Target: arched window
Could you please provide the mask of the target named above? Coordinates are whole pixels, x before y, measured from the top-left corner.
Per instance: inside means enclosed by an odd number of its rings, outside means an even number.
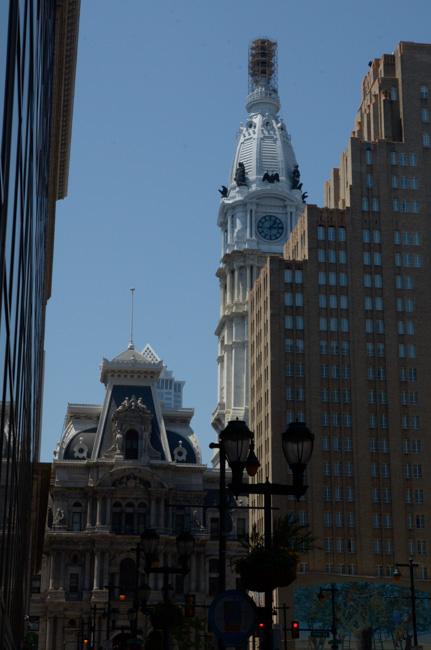
[[[136,566],[134,561],[130,558],[126,558],[121,561],[120,566],[120,580],[119,584],[120,590],[120,594],[122,593],[126,595],[126,597],[134,597],[135,586],[136,578]]]
[[[138,459],[138,432],[135,430],[130,430],[126,432],[125,443],[125,459],[132,459],[130,460]]]
[[[121,502],[114,502],[112,508],[112,532],[116,534],[120,534],[122,525],[122,506]]]
[[[74,502],[71,511],[71,527],[72,531],[82,531],[82,504],[79,502]]]
[[[140,534],[145,531],[146,525],[146,520],[147,506],[144,502],[140,502],[138,505],[137,520],[137,530],[138,534]]]

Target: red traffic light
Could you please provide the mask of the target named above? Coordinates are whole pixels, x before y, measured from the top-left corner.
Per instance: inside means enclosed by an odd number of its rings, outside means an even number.
[[[292,621],[291,625],[292,639],[296,639],[299,638],[299,622],[297,621]]]

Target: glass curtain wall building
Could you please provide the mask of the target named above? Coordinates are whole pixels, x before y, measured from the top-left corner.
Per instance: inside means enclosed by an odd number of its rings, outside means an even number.
[[[57,2],[53,0],[6,0],[0,4],[0,321],[0,371],[1,375],[0,441],[2,456],[0,467],[0,646],[5,649],[20,647],[25,632],[24,617],[27,611],[29,576],[37,567],[40,531],[44,523],[49,472],[38,464],[39,460],[45,308],[50,294],[55,210],[56,201],[66,195],[76,60],[80,0]],[[38,524],[38,503],[41,517]]]

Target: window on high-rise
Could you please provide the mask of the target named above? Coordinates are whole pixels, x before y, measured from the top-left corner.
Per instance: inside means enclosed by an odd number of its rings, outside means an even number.
[[[417,543],[418,555],[426,555],[426,541],[424,540],[418,540]]]
[[[374,347],[373,343],[366,343],[366,355],[370,357],[374,357]]]
[[[318,226],[317,231],[317,236],[318,240],[323,241],[325,240],[325,228],[321,226]]]
[[[371,239],[370,234],[370,230],[363,230],[362,233],[362,238],[364,243],[370,243]]]
[[[371,287],[372,287],[372,276],[369,274],[364,274],[364,287],[368,288]]]
[[[428,99],[428,86],[424,85],[423,85],[421,86],[420,87],[420,98],[423,99]]]
[[[375,274],[374,277],[374,286],[377,288],[382,288],[382,275],[378,274]]]
[[[327,255],[328,253],[328,262],[331,263],[336,263],[336,251],[334,250],[328,250]]]
[[[405,302],[405,311],[408,312],[413,312],[414,310],[414,301],[411,299],[406,299]]]
[[[285,293],[285,306],[292,306],[293,304],[293,294],[291,293]]]
[[[341,354],[344,356],[348,356],[350,353],[350,343],[347,341],[342,341],[341,344]]]
[[[417,369],[415,368],[410,368],[409,371],[409,381],[417,381]]]
[[[329,413],[325,412],[326,413],[322,413],[322,426],[329,426],[330,422],[330,418]]]
[[[405,245],[410,245],[410,233],[408,232],[403,232],[402,235],[402,243]]]
[[[336,241],[336,229],[333,227],[328,227],[328,241]]]
[[[337,274],[334,272],[329,272],[328,275],[328,282],[330,286],[336,286],[337,284]]]
[[[392,176],[392,188],[396,189],[397,187],[398,189],[398,177],[396,176]]]
[[[284,272],[284,279],[285,283],[292,283],[292,270],[290,269],[286,269]]]
[[[380,539],[375,539],[374,542],[374,553],[377,554],[381,555],[382,553],[382,540]]]
[[[331,354],[336,355],[338,355],[338,341],[331,341]]]
[[[368,188],[372,188],[373,186],[373,178],[372,174],[367,174],[366,177],[366,187]]]
[[[338,259],[340,264],[346,264],[347,262],[347,256],[346,251],[342,250],[339,250],[338,253]]]
[[[376,320],[375,325],[376,326],[375,330],[377,334],[383,334],[384,332],[384,321],[382,320]]]
[[[318,284],[321,285],[326,285],[326,272],[319,272],[318,275]]]
[[[419,440],[412,440],[412,453],[419,454],[421,453],[421,441]]]
[[[425,515],[418,514],[417,516],[416,514],[416,528],[419,529],[425,529]]]
[[[416,504],[422,504],[424,503],[423,490],[421,489],[419,490],[414,490],[414,499]]]
[[[403,189],[408,189],[408,177],[401,176],[400,179],[400,188]]]
[[[409,212],[409,201],[407,200],[402,200],[401,205],[401,211],[406,213]]]
[[[341,242],[345,242],[346,240],[346,229],[342,227],[341,226],[338,230],[338,240]]]
[[[415,245],[421,245],[421,233],[414,232],[413,234],[412,232],[412,244]]]
[[[401,153],[399,155],[399,164],[402,166],[406,166],[407,164],[407,154]]]
[[[295,270],[295,283],[300,284],[304,283],[303,282],[303,274],[302,270],[297,270],[299,269]]]
[[[364,252],[363,255],[363,261],[364,265],[371,265],[371,253],[369,252]]]
[[[340,309],[348,309],[348,296],[346,295],[340,295],[339,301]]]
[[[413,278],[409,276],[405,276],[404,279],[404,288],[407,289],[413,289]]]
[[[372,163],[372,151],[368,150],[365,153],[365,161],[367,165],[371,165]]]
[[[369,209],[369,202],[367,197],[363,197],[362,200],[362,210],[364,211],[368,211]]]
[[[318,249],[318,262],[325,262],[326,255],[325,254],[325,250],[323,249]]]
[[[407,348],[408,358],[416,358],[416,345],[408,345]]]
[[[366,333],[373,333],[374,329],[374,325],[373,320],[367,319],[366,322]]]
[[[380,357],[384,357],[385,355],[385,345],[381,343],[378,343],[377,346],[377,356]]]
[[[324,514],[324,526],[327,527],[332,527],[332,512],[330,511],[325,511]]]
[[[413,257],[414,267],[418,268],[422,267],[422,255],[414,255]]]
[[[430,146],[430,134],[428,133],[423,133],[422,137],[423,141],[423,146],[428,147]]]
[[[389,453],[389,443],[388,439],[385,439],[385,438],[381,440],[381,452],[384,453]]]
[[[373,513],[373,528],[378,529],[382,528],[381,527],[381,517],[380,513]]]
[[[398,156],[397,152],[391,152],[391,164],[393,165],[397,165],[398,160]]]
[[[429,114],[429,109],[423,108],[421,110],[421,116],[422,122],[429,122],[429,118],[430,112]]]
[[[410,202],[410,209],[412,213],[419,213],[419,202],[415,200]]]
[[[417,166],[417,155],[415,154],[410,154],[409,160],[410,164],[410,166]]]
[[[379,199],[376,197],[375,196],[372,200],[372,208],[373,212],[378,212],[379,210]]]
[[[397,326],[397,331],[399,335],[404,335],[405,331],[404,321],[398,321]]]
[[[416,465],[413,465],[413,478],[417,479],[421,479],[422,477],[422,465],[418,464],[414,464]]]
[[[397,199],[393,199],[393,211],[398,212],[399,212],[399,200]]]

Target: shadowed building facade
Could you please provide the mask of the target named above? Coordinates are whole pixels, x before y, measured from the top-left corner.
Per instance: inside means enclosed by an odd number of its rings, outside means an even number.
[[[50,466],[39,464],[43,366],[43,348],[46,302],[50,298],[56,201],[66,196],[68,176],[80,4],[79,0],[51,1],[43,0],[1,2],[0,15],[0,310],[0,444],[2,459],[0,466],[0,646],[6,650],[21,648],[25,633],[24,617],[28,612],[30,578],[40,564],[50,471]]]
[[[430,209],[431,150],[430,146],[431,46],[401,42],[393,54],[373,60],[362,85],[361,104],[347,148],[325,186],[324,208],[308,205],[285,245],[283,257],[269,258],[254,287],[249,300],[250,338],[250,427],[255,433],[256,453],[262,464],[256,479],[284,482],[280,434],[292,420],[304,420],[316,436],[313,456],[307,470],[308,493],[298,502],[274,498],[281,514],[292,511],[300,522],[310,524],[321,548],[301,558],[299,586],[344,580],[391,580],[396,561],[405,562],[410,556],[420,565],[415,570],[419,587],[428,592],[431,513],[431,475],[429,471],[431,413],[429,396],[431,353]],[[252,518],[262,530],[261,512],[252,511]],[[252,504],[262,505],[257,497],[251,497]]]
[[[150,528],[160,535],[158,554],[161,567],[180,567],[175,538],[182,531],[191,532],[195,538],[195,547],[190,562],[190,571],[185,577],[179,572],[168,577],[174,591],[173,601],[183,606],[186,593],[195,595],[196,616],[206,618],[207,609],[218,589],[219,543],[219,472],[203,465],[198,440],[190,425],[194,410],[182,407],[182,390],[184,383],[176,381],[149,344],[141,354],[131,343],[127,350],[112,360],[102,359],[100,378],[106,389],[103,405],[69,404],[63,432],[55,454],[50,491],[50,507],[45,534],[42,570],[34,579],[31,606],[32,616],[39,621],[39,650],[66,647],[82,647],[85,639],[96,649],[109,639],[117,648],[130,637],[128,612],[135,604],[137,585],[144,581],[144,559],[141,553],[139,567],[136,550],[141,534]],[[227,589],[237,586],[232,558],[244,553],[237,537],[247,531],[246,510],[233,509],[227,515],[226,526],[228,545],[227,570]],[[146,579],[151,585],[150,604],[162,601],[163,576],[151,573]],[[146,638],[151,629],[149,615],[137,614],[138,636]],[[116,630],[112,626],[113,617],[107,615],[113,608],[117,610]],[[176,404],[172,404],[171,388],[176,396]]]

